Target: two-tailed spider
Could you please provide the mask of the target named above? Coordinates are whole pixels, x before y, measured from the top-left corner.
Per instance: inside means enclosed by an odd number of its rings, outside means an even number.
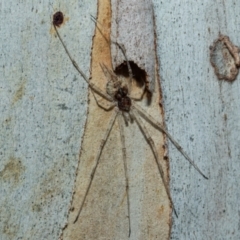
[[[58,36],[69,58],[73,65],[87,83],[94,95],[97,94],[109,102],[108,109],[95,99],[100,107],[107,111],[112,110],[112,115],[108,124],[108,127],[99,147],[99,153],[96,157],[95,162],[85,194],[80,206],[80,208],[74,222],[77,222],[82,210],[92,184],[100,159],[102,151],[115,122],[116,118],[120,129],[121,143],[122,143],[123,159],[125,174],[128,211],[129,237],[131,232],[131,226],[130,209],[128,185],[128,172],[126,159],[125,138],[123,134],[124,122],[135,121],[144,135],[147,141],[150,146],[155,159],[156,164],[167,194],[176,215],[177,215],[164,175],[163,169],[161,163],[155,144],[150,135],[141,118],[143,118],[155,128],[164,133],[179,151],[200,174],[206,179],[208,179],[191,159],[183,150],[181,146],[177,143],[164,127],[141,107],[137,104],[136,99],[131,96],[132,82],[133,76],[131,66],[128,61],[124,47],[116,42],[111,42],[108,44],[116,44],[120,49],[124,56],[128,68],[129,78],[131,80],[125,81],[126,78],[120,77],[111,70],[107,68],[103,63],[101,67],[107,80],[106,91],[99,88],[88,79],[71,56],[62,38],[59,33],[57,28],[60,24],[62,15],[59,12],[54,14],[53,19],[53,25]],[[96,24],[98,24],[96,20],[94,20]]]

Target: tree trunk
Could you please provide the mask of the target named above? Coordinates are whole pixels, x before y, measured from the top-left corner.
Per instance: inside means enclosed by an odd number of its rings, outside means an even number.
[[[64,12],[64,22],[58,29],[73,58],[88,78],[105,91],[106,77],[100,69],[99,63],[114,68],[125,60],[113,43],[111,50],[90,16],[98,19],[100,29],[106,34],[111,30],[111,39],[124,45],[128,58],[147,74],[147,91],[152,95],[150,104],[141,103],[145,110],[159,120],[164,122],[167,129],[200,168],[210,178],[206,181],[186,160],[170,141],[152,126],[144,122],[155,143],[164,168],[166,181],[170,180],[169,188],[178,216],[171,214],[171,205],[158,171],[150,146],[135,123],[124,128],[129,178],[129,189],[131,228],[131,239],[240,239],[238,201],[240,172],[239,127],[239,78],[231,83],[217,78],[211,65],[209,48],[220,33],[229,36],[234,45],[240,45],[238,35],[240,1],[183,1],[163,2],[152,0],[132,1],[121,14],[121,1],[112,1],[110,6],[108,1],[89,1],[71,2],[63,0],[56,4],[46,1],[33,5],[32,1],[8,1],[1,3],[1,75],[0,86],[1,108],[0,162],[1,198],[0,231],[1,239],[128,239],[128,215],[122,147],[117,120],[104,147],[94,179],[79,220],[73,224],[85,192],[101,141],[108,127],[112,113],[99,108],[88,86],[70,61],[59,40],[52,24],[52,15],[58,11]],[[163,147],[166,140],[169,162]]]

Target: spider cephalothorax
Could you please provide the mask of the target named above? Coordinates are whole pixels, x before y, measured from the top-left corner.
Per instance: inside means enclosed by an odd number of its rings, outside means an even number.
[[[131,104],[131,100],[129,96],[128,98],[128,91],[127,87],[122,87],[120,88],[119,88],[115,94],[114,99],[115,97],[115,99],[118,103],[118,107],[121,111],[128,112],[130,111]]]

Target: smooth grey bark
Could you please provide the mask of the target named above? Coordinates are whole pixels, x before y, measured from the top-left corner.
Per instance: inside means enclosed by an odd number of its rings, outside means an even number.
[[[210,52],[209,48],[220,33],[228,35],[235,45],[240,46],[238,27],[240,23],[239,15],[240,3],[236,1],[186,1],[162,2],[154,1],[154,6],[156,19],[158,55],[160,60],[160,68],[161,82],[164,99],[165,116],[168,129],[183,146],[200,168],[209,176],[209,180],[204,180],[181,156],[170,143],[169,147],[171,186],[172,197],[179,213],[179,218],[173,217],[172,239],[239,239],[240,235],[239,226],[240,221],[239,200],[240,152],[238,147],[240,142],[239,133],[240,128],[239,113],[239,94],[240,90],[239,77],[232,83],[218,80],[209,61]]]
[[[68,43],[85,73],[89,76],[91,45],[91,41],[95,27],[89,16],[96,14],[97,2],[93,0],[89,5],[89,1],[74,2],[64,1],[56,3],[49,1],[36,2],[30,1],[2,1],[0,5],[1,30],[0,37],[1,54],[0,63],[0,97],[1,101],[0,108],[1,127],[0,140],[0,177],[1,181],[0,196],[1,208],[0,239],[57,239],[66,220],[68,208],[70,204],[83,131],[86,118],[87,106],[87,96],[88,86],[80,78],[69,61],[64,50],[56,37],[52,27],[52,14],[59,10],[63,11],[69,18],[70,26],[65,32]],[[82,31],[76,31],[79,27]]]
[[[62,10],[69,18],[67,23],[70,27],[65,29],[65,38],[76,60],[87,75],[89,75],[92,37],[94,33],[95,25],[90,19],[90,15],[96,16],[97,1],[85,1],[77,2],[61,1],[56,4],[48,1],[37,3],[30,1],[9,1],[0,3],[1,22],[0,33],[1,48],[0,69],[0,116],[1,122],[0,145],[0,198],[1,212],[0,231],[1,239],[57,239],[66,220],[74,183],[75,175],[87,111],[87,87],[70,63],[51,26],[51,18],[54,11]],[[220,33],[228,35],[234,44],[239,45],[240,1],[183,1],[161,2],[153,0],[156,24],[157,51],[167,128],[209,178],[205,180],[189,165],[178,151],[169,142],[170,172],[170,188],[173,200],[179,215],[178,219],[173,215],[172,239],[240,239],[239,207],[240,151],[239,94],[240,90],[239,77],[232,83],[217,80],[209,60],[209,47]]]

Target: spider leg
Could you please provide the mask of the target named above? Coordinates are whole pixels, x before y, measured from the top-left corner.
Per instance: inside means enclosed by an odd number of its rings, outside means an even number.
[[[127,64],[129,74],[130,80],[130,86],[129,93],[131,93],[132,81],[133,76],[132,69],[128,60],[126,52],[124,45],[120,44],[116,42],[112,41],[112,43],[113,43],[119,47],[123,54]]]
[[[123,131],[124,131],[123,126],[123,119],[122,115],[119,115],[118,120],[120,134],[121,138],[122,148],[123,157],[124,169],[125,174],[126,188],[127,197],[128,213],[129,232],[128,238],[131,234],[131,226],[130,211],[130,207],[129,190],[129,184],[128,171],[127,167],[126,154],[125,139]]]
[[[79,67],[78,65],[72,57],[69,52],[58,31],[56,26],[54,25],[53,25],[58,37],[64,48],[69,58],[73,65],[83,78],[87,83],[91,89],[107,100],[110,101],[112,101],[112,98],[109,96],[103,91],[93,83],[89,81],[87,77]]]
[[[116,103],[114,102],[108,102],[104,99],[103,98],[99,99],[97,97],[92,89],[91,89],[93,96],[98,106],[106,111],[110,111],[112,109],[116,106]]]
[[[161,123],[156,120],[149,114],[144,111],[140,106],[133,102],[132,103],[132,107],[136,109],[140,114],[141,115],[149,122],[155,127],[161,131],[166,134],[169,139],[179,151],[199,173],[206,179],[208,179],[208,178],[198,167],[184,151],[182,147],[177,143],[167,130],[163,127]]]
[[[83,199],[81,203],[80,208],[76,217],[74,221],[74,223],[76,223],[80,215],[87,196],[91,187],[95,173],[97,169],[98,165],[100,161],[101,154],[105,145],[106,142],[109,136],[115,121],[117,116],[118,116],[119,112],[118,110],[116,111],[114,111],[108,124],[108,127],[103,138],[102,137],[101,143],[99,147],[98,152],[96,156],[95,165],[92,171],[90,176],[90,180],[86,191]]]
[[[131,99],[135,101],[141,101],[142,100],[144,95],[146,92],[145,90],[144,92],[144,88],[140,96],[139,97],[135,97],[131,96]]]
[[[155,157],[155,159],[158,169],[159,172],[167,194],[170,201],[175,214],[176,214],[177,218],[178,216],[176,210],[173,203],[169,189],[165,179],[163,170],[162,166],[160,162],[159,156],[157,151],[156,148],[155,144],[145,126],[142,121],[139,117],[137,112],[133,109],[131,113],[134,118],[136,121],[144,136],[151,147],[152,150]]]
[[[97,24],[101,25],[102,28],[105,29],[107,28],[105,27],[92,15],[89,16],[91,16],[91,20],[95,23],[97,28],[101,34],[104,38],[105,40],[109,45],[110,47],[110,42],[105,36],[101,30],[97,25]]]
[[[104,35],[101,30],[98,26],[98,24],[100,24],[97,20],[96,18],[91,15],[91,18],[93,22],[95,22],[97,28],[106,41],[109,45],[109,48],[111,43],[115,44],[121,51],[123,53],[125,60],[127,64],[128,72],[129,72],[130,82],[129,93],[131,93],[132,84],[133,74],[132,69],[129,62],[124,45],[117,43],[119,42],[113,41],[109,41]]]
[[[118,80],[118,79],[115,73],[107,67],[104,63],[102,65],[100,62],[100,66],[102,70],[108,81],[113,80],[111,81],[117,82]]]

